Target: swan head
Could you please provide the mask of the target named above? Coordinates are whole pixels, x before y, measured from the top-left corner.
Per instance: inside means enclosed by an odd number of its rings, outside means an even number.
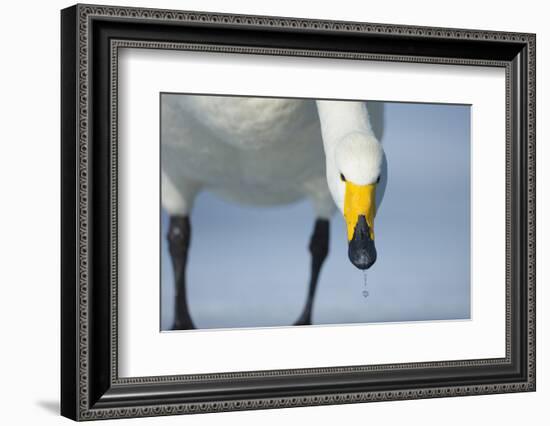
[[[343,137],[334,148],[333,165],[327,164],[327,175],[330,190],[337,206],[343,214],[347,227],[348,253],[349,259],[353,265],[362,270],[368,269],[375,263],[377,255],[375,246],[374,221],[376,213],[376,192],[382,171],[383,157],[384,156],[382,146],[372,133],[354,132]]]

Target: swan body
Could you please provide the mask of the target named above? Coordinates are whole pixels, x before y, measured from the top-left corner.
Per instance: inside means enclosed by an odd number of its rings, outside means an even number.
[[[381,109],[368,110],[364,102],[239,97],[165,94],[162,98],[161,117],[161,202],[171,218],[167,238],[174,271],[175,289],[175,314],[174,329],[187,329],[195,327],[188,308],[185,273],[190,242],[191,224],[189,218],[195,196],[200,190],[209,190],[228,200],[251,205],[270,205],[287,204],[306,197],[311,200],[317,217],[309,246],[311,257],[311,274],[305,306],[295,325],[311,324],[313,301],[321,267],[328,253],[329,233],[329,219],[337,208],[342,212],[348,227],[348,256],[352,264],[361,269],[367,269],[375,262],[377,254],[374,244],[374,225],[376,188],[382,173],[383,153],[376,130],[380,128]]]
[[[306,197],[311,200],[318,217],[329,218],[335,210],[335,204],[329,188],[332,179],[332,193],[339,200],[338,205],[343,203],[339,180],[327,176],[327,168],[336,168],[336,164],[329,164],[325,150],[332,154],[337,143],[329,143],[352,130],[358,131],[365,130],[353,123],[344,121],[336,115],[337,123],[331,122],[327,117],[324,121],[319,118],[331,114],[330,106],[343,103],[346,114],[351,104],[364,105],[364,103],[329,101],[322,106],[313,100],[165,94],[162,99],[161,147],[162,151],[162,204],[170,214],[188,214],[198,190],[209,190],[228,200],[251,205],[268,205],[287,204]],[[366,110],[358,112],[368,121]],[[351,152],[352,161],[357,155]]]

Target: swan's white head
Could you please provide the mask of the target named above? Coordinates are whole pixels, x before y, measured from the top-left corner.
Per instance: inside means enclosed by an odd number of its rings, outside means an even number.
[[[333,146],[332,159],[327,158],[327,179],[333,199],[345,218],[347,229],[347,235],[349,246],[348,253],[351,262],[360,269],[368,269],[376,260],[376,251],[374,243],[374,220],[376,213],[376,192],[382,171],[383,157],[384,156],[382,146],[372,132],[353,132],[344,136]]]

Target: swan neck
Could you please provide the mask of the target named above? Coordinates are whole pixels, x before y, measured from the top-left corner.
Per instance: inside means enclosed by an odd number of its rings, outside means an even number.
[[[331,151],[338,142],[345,136],[351,133],[364,133],[373,137],[373,131],[370,122],[368,111],[365,102],[351,101],[326,101],[318,100],[316,102],[321,128],[325,152]]]

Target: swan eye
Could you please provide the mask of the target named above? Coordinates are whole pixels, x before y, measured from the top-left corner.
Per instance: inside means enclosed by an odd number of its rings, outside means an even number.
[[[376,182],[378,184],[380,182],[381,178],[381,176],[379,175]]]
[[[341,173],[340,172],[340,177],[341,181],[346,182],[346,180],[345,176]]]

